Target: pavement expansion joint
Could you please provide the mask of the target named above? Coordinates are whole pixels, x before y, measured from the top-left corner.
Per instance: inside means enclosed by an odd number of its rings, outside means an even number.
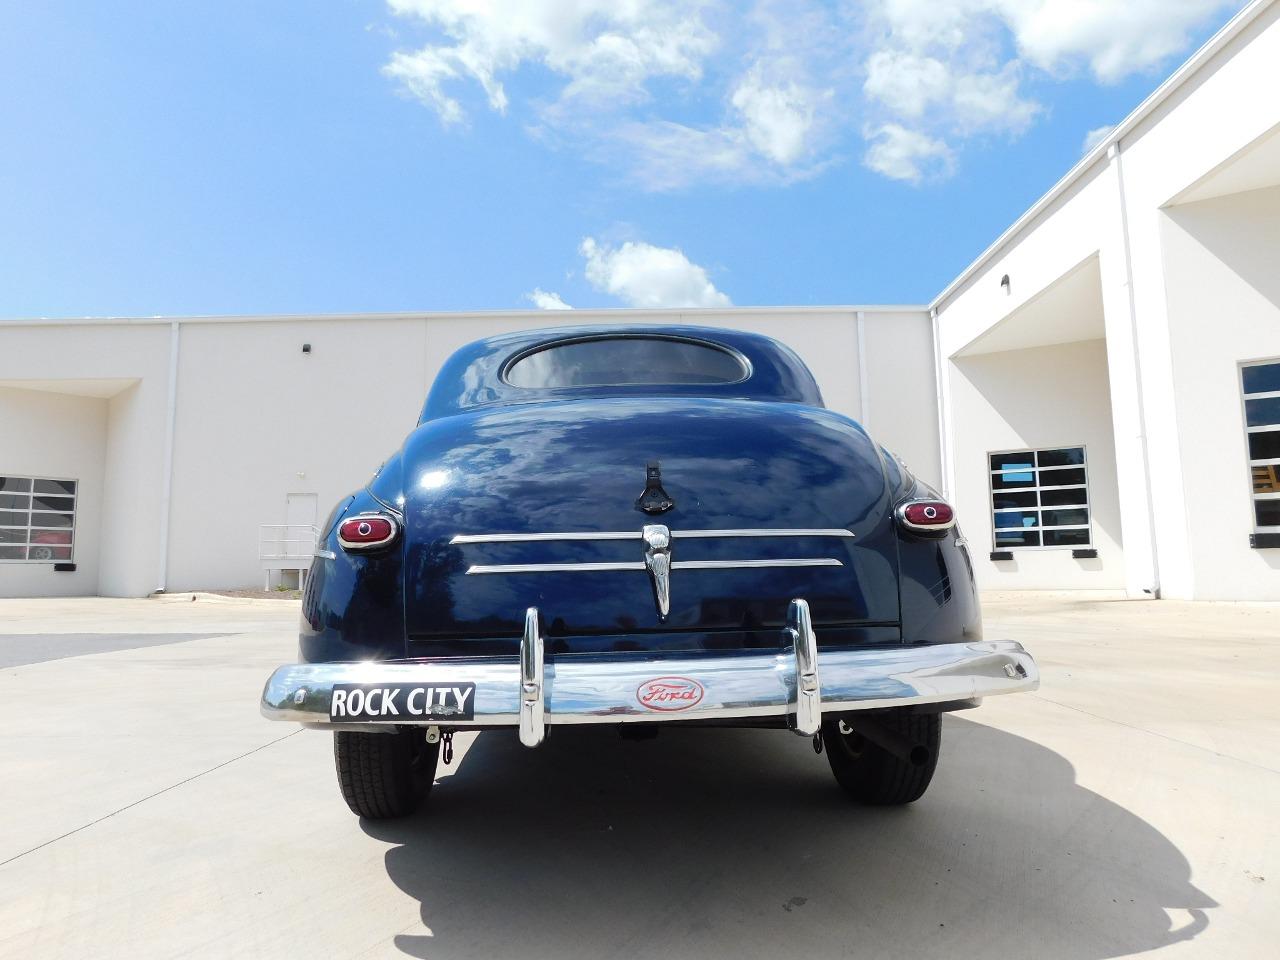
[[[302,728],[299,728],[243,753],[183,779],[66,832],[34,846],[0,862],[1,868],[39,850],[58,842],[139,805],[256,753],[302,732]]]

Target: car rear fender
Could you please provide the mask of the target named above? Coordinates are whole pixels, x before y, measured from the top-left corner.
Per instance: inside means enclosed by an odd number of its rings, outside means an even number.
[[[367,552],[348,552],[338,543],[337,528],[342,519],[364,513],[396,514],[366,490],[346,498],[335,510],[322,530],[303,596],[300,652],[302,661],[313,662],[396,659],[406,656],[403,590],[403,536],[399,536],[386,547]]]

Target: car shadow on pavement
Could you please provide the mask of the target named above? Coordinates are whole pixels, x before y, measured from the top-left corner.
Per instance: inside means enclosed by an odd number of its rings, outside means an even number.
[[[1077,784],[1071,763],[1044,746],[953,715],[946,719],[940,769],[927,796],[909,808],[866,808],[848,802],[808,743],[786,732],[706,729],[665,731],[657,741],[622,741],[613,729],[559,729],[537,751],[520,747],[513,733],[482,733],[435,789],[423,813],[405,822],[361,822],[366,833],[389,844],[385,869],[400,889],[420,902],[426,933],[401,933],[394,944],[412,957],[647,957],[664,955],[746,957],[808,956],[907,957],[998,955],[1091,960],[1140,952],[1194,937],[1207,927],[1213,901],[1191,884],[1189,862],[1167,837],[1131,812]]]

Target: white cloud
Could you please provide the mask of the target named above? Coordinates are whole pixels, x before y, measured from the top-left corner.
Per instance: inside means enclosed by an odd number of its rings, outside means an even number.
[[[602,245],[590,236],[581,242],[580,252],[586,261],[585,275],[594,288],[618,298],[630,306],[651,308],[672,307],[714,307],[731,305],[730,298],[715,288],[704,268],[692,262],[677,248],[663,248],[641,242],[627,241],[616,247]]]
[[[1114,125],[1105,125],[1088,131],[1085,136],[1082,144],[1081,153],[1086,155],[1097,146],[1109,135],[1114,128]]]
[[[1006,29],[1021,58],[1047,71],[1071,71],[1083,63],[1102,82],[1113,82],[1131,74],[1149,70],[1187,47],[1193,30],[1202,27],[1212,14],[1236,4],[1227,0],[1061,0],[875,0],[873,20],[887,30],[893,48],[911,51],[946,51],[949,59],[982,59],[1000,55],[1000,28]]]
[[[869,147],[864,157],[864,164],[871,169],[893,179],[916,183],[928,178],[943,177],[952,173],[954,162],[953,151],[945,142],[890,122],[866,133]]]
[[[639,108],[649,103],[654,81],[676,79],[693,85],[702,79],[705,64],[721,45],[721,37],[708,25],[709,11],[724,9],[714,0],[387,0],[392,12],[439,33],[439,39],[418,49],[394,52],[383,70],[401,89],[435,111],[446,126],[460,124],[467,118],[466,92],[469,82],[480,86],[491,109],[504,114],[510,105],[504,79],[524,67],[543,68],[563,81],[553,97],[532,105],[537,118],[530,127],[550,141],[565,141],[608,163],[621,164],[625,173],[649,189],[672,189],[705,179],[731,183],[785,182],[820,168],[814,156],[825,140],[823,111],[832,103],[834,89],[809,82],[805,64],[812,58],[791,56],[794,37],[817,29],[820,7],[790,0],[783,16],[776,16],[764,0],[734,25],[758,32],[761,41],[738,63],[721,64],[723,116],[713,121],[678,120]]]
[[[412,55],[397,52],[383,69],[384,73],[400,82],[405,90],[435,110],[444,124],[449,125],[461,122],[465,115],[458,101],[444,93],[444,82],[458,77],[458,71],[442,56],[425,50]]]
[[[744,137],[757,152],[780,166],[790,166],[811,153],[817,111],[822,102],[832,96],[832,90],[817,90],[791,78],[770,81],[765,79],[765,65],[758,61],[741,79],[729,100],[739,116]]]
[[[672,191],[708,182],[733,185],[752,184],[785,184],[811,178],[829,167],[833,160],[815,157],[808,162],[798,162],[789,166],[773,163],[756,151],[741,128],[726,126],[704,129],[667,121],[626,124],[614,130],[611,142],[601,155],[626,168],[629,179],[649,191]]]
[[[390,56],[382,70],[401,90],[433,110],[445,126],[461,126],[475,110],[517,113],[525,129],[549,145],[589,157],[648,190],[671,190],[703,184],[786,184],[824,171],[863,130],[866,165],[897,179],[918,182],[953,171],[958,148],[975,137],[1017,137],[1046,111],[1035,94],[1064,77],[1083,75],[1106,84],[1157,67],[1187,48],[1193,34],[1233,0],[831,0],[753,0],[735,5],[722,0],[386,0],[398,23],[397,37],[418,36]],[[517,75],[532,82],[533,94],[514,84]]]
[[[990,133],[1020,135],[1044,108],[1021,89],[1028,77],[1053,79],[1085,70],[1104,84],[1155,67],[1188,45],[1192,31],[1229,3],[1218,0],[988,0],[873,0],[863,26],[872,39],[865,63],[863,91],[873,112],[869,128],[874,136],[865,162],[888,176],[918,182],[927,176],[928,160],[943,175],[952,165],[949,141]]]
[[[966,132],[989,131],[1022,132],[1040,110],[1039,104],[1020,95],[1018,63],[1007,63],[998,70],[982,70],[900,50],[882,49],[873,53],[867,62],[867,78],[862,89],[869,98],[882,104],[894,118],[917,121],[927,116]]]
[[[570,310],[574,308],[565,302],[558,293],[546,291],[536,287],[533,291],[525,294],[525,298],[535,305],[539,310]]]
[[[828,133],[824,112],[831,104],[835,91],[810,86],[794,63],[785,60],[769,61],[757,60],[734,85],[723,122],[715,125],[697,126],[660,119],[622,123],[612,131],[607,158],[628,168],[631,178],[649,190],[680,189],[700,182],[741,183],[784,183],[812,176],[827,165],[818,155]]]
[[[955,78],[951,101],[958,126],[965,132],[992,130],[1016,134],[1024,131],[1042,108],[1037,102],[1020,96],[1019,85],[1019,64],[1008,63],[998,71],[963,74]]]
[[[1085,61],[1095,77],[1103,82],[1115,82],[1131,74],[1151,69],[1187,47],[1193,30],[1202,26],[1213,13],[1233,5],[1219,0],[1126,0],[1122,4],[1109,0],[994,0],[994,5],[1006,21],[1024,58],[1048,71],[1071,70],[1076,61]]]
[[[883,21],[896,45],[909,50],[923,50],[931,47],[952,52],[973,42],[972,18],[986,5],[980,0],[873,0],[869,5],[873,16]]]
[[[869,97],[880,101],[896,115],[905,118],[919,118],[930,106],[947,99],[951,90],[950,68],[934,57],[921,56],[902,50],[882,49],[874,52],[867,60],[867,77],[863,89]]]
[[[752,163],[752,154],[739,130],[720,128],[703,129],[667,120],[652,121],[626,123],[616,128],[609,143],[600,153],[608,162],[626,168],[631,179],[647,189],[657,191],[679,189],[701,182],[760,182],[768,169]]]
[[[509,103],[502,77],[527,64],[538,65],[567,80],[560,95],[584,105],[612,106],[620,102],[646,99],[646,82],[657,77],[700,78],[704,59],[716,48],[717,36],[702,23],[703,3],[674,0],[450,0],[387,0],[393,13],[418,21],[443,35],[443,42],[430,43],[413,52],[396,52],[384,70],[411,94],[437,111],[446,124],[461,121],[466,111],[451,92],[466,77],[481,85],[491,109],[504,113]]]

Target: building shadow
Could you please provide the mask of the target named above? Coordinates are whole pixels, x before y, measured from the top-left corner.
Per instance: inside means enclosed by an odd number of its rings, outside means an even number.
[[[1141,952],[1191,938],[1206,928],[1214,902],[1190,883],[1190,863],[1168,838],[1129,811],[1076,783],[1073,767],[1060,755],[1029,741],[953,715],[944,724],[944,755],[930,792],[914,806],[892,809],[861,807],[848,802],[809,743],[784,731],[698,729],[666,732],[656,741],[622,741],[612,729],[561,729],[537,750],[524,749],[509,733],[482,733],[437,786],[424,813],[403,822],[361,822],[366,833],[389,844],[385,868],[396,885],[419,902],[427,934],[398,934],[394,945],[411,957],[454,957],[765,956],[947,957],[992,954],[1090,960]]]

